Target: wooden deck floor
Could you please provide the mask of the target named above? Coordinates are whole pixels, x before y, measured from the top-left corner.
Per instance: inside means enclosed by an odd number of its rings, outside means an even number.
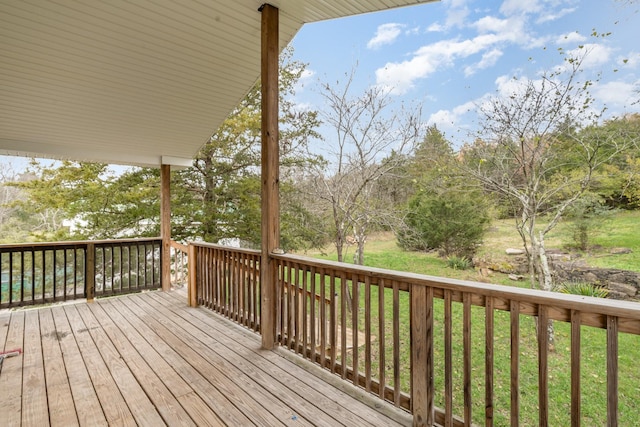
[[[352,426],[369,425],[389,426],[410,424],[410,418],[386,404],[370,399],[365,394],[318,368],[285,356],[286,349],[274,352],[260,350],[260,337],[202,308],[187,308],[184,292],[176,291],[168,293],[155,292],[104,299],[91,304],[79,303],[43,308],[0,312],[0,349],[22,348],[22,355],[5,359],[0,374],[0,426],[59,426],[140,425],[144,426],[177,425],[275,426],[282,425]]]

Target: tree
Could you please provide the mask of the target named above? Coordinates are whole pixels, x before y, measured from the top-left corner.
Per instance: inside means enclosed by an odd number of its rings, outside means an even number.
[[[22,209],[28,211],[33,216],[41,218],[42,227],[34,233],[39,240],[90,239],[100,239],[159,235],[159,171],[154,169],[134,168],[118,173],[105,164],[64,161],[56,167],[44,166],[34,161],[31,167],[31,173],[37,178],[13,184],[28,193],[28,197],[19,203]],[[62,228],[63,219],[70,220],[74,223],[73,229]]]
[[[513,79],[510,92],[503,96],[494,96],[479,107],[482,139],[462,152],[468,175],[482,184],[487,190],[501,194],[517,207],[516,226],[529,260],[531,285],[544,290],[552,290],[552,276],[545,248],[545,236],[554,228],[565,213],[590,187],[595,171],[628,147],[631,141],[598,131],[599,114],[593,111],[593,100],[589,94],[590,81],[578,81],[584,55],[578,58],[565,57],[565,67],[543,74],[538,81]],[[544,214],[546,222],[539,221]],[[552,325],[550,339],[552,343]]]
[[[413,196],[408,205],[408,210],[405,220],[406,226],[398,235],[398,243],[403,249],[424,251],[433,250],[438,250],[440,255],[446,257],[455,256],[471,260],[481,242],[490,219],[486,209],[477,197],[470,197],[466,194],[451,192],[438,194],[434,192],[422,191]]]
[[[489,221],[488,207],[483,193],[460,174],[460,170],[456,156],[450,142],[436,126],[432,125],[428,127],[425,137],[408,159],[405,168],[407,172],[405,180],[407,188],[411,188],[411,195],[406,204],[406,212],[403,217],[403,224],[396,232],[399,246],[406,250],[438,250],[441,256],[456,256],[471,259],[481,241]]]
[[[174,221],[181,235],[201,238],[207,241],[216,242],[225,238],[238,238],[249,246],[260,246],[260,172],[261,104],[260,81],[252,89],[198,153],[191,168],[178,172],[179,183],[177,187],[182,204],[175,210]],[[305,245],[297,228],[304,225],[287,222],[300,217],[302,206],[295,197],[286,196],[286,192],[293,191],[292,181],[298,170],[306,168],[318,161],[315,155],[309,155],[306,148],[310,139],[320,137],[315,130],[319,124],[317,111],[299,109],[293,100],[296,85],[305,71],[305,65],[292,59],[292,49],[285,49],[280,59],[279,93],[280,97],[280,147],[282,239],[283,249],[296,249]],[[313,236],[307,236],[313,242]],[[191,226],[195,222],[198,227]]]
[[[353,262],[362,265],[364,261],[364,249],[368,233],[375,226],[390,226],[398,216],[398,207],[382,197],[381,182],[389,189],[390,181],[406,160],[405,154],[413,148],[420,134],[420,111],[392,111],[391,98],[382,88],[374,86],[366,89],[361,95],[352,96],[351,89],[355,73],[351,72],[343,85],[323,83],[322,94],[328,108],[323,114],[324,120],[335,133],[326,146],[328,158],[326,163],[316,163],[313,179],[313,190],[318,200],[322,201],[331,213],[332,235],[339,262],[343,262],[345,246],[354,242],[357,247]]]

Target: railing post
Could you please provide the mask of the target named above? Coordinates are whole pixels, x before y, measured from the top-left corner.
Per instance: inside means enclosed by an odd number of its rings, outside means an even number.
[[[188,248],[188,285],[187,289],[188,293],[188,303],[190,307],[198,307],[197,294],[197,254],[196,247],[193,243],[189,243]]]
[[[265,3],[260,9],[262,14],[261,21],[261,60],[262,124],[261,135],[262,139],[261,148],[261,226],[262,230],[260,283],[261,293],[261,325],[262,347],[266,349],[273,349],[276,339],[277,293],[276,289],[277,265],[271,255],[275,249],[279,247],[279,153],[278,98],[279,10],[275,7]]]
[[[410,290],[410,328],[411,334],[410,338],[411,356],[411,396],[413,420],[413,427],[434,426],[433,379],[433,289],[425,286],[412,284]]]
[[[93,302],[95,294],[95,245],[92,243],[87,243],[85,250],[85,295],[88,302]]]
[[[161,247],[161,282],[163,291],[167,291],[171,289],[171,267],[170,263],[171,257],[171,234],[170,199],[170,165],[162,164],[161,169],[161,236],[162,240]]]

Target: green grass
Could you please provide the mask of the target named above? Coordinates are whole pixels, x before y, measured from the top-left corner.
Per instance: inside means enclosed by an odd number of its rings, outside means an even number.
[[[460,279],[523,286],[527,283],[510,281],[504,274],[497,273],[487,278],[472,270],[455,270],[447,267],[447,261],[432,254],[405,252],[396,247],[394,236],[388,233],[370,238],[365,251],[365,265],[409,272]],[[582,424],[586,426],[606,425],[606,334],[604,330],[582,326],[581,355]],[[640,271],[640,233],[633,232],[640,221],[640,212],[623,212],[615,215],[606,231],[595,238],[594,242],[598,247],[581,254],[591,265]],[[549,365],[550,425],[570,425],[570,324],[555,322],[555,351],[550,354]],[[521,410],[520,426],[538,425],[538,385],[537,347],[534,318],[522,315],[520,330],[520,374]],[[640,369],[636,368],[640,356],[640,336],[619,334],[619,425],[634,425],[640,417],[640,407],[635,403],[640,391]],[[510,350],[509,313],[496,311],[495,316],[494,361],[495,425],[508,425],[510,413]],[[483,308],[473,307],[472,312],[472,357],[473,421],[480,425],[484,424],[485,314]],[[393,290],[385,290],[385,331],[377,330],[377,288],[372,286],[372,332],[378,341],[385,340],[385,373],[388,385],[393,386],[392,317]],[[520,247],[520,242],[511,221],[495,221],[480,251],[480,256],[493,258],[504,257],[504,249],[508,247]],[[434,345],[436,406],[444,407],[444,301],[436,300],[434,304],[435,321],[434,332],[436,339]],[[462,388],[462,305],[453,303],[454,414],[463,415]],[[410,346],[408,296],[400,292],[399,316],[401,390],[409,392],[409,351]],[[549,247],[565,247],[569,239],[568,224],[563,223],[546,238]],[[610,248],[623,246],[632,249],[633,253],[622,255],[609,255]],[[361,292],[358,321],[361,331],[364,326],[364,292]],[[378,371],[378,353],[374,350],[372,367],[375,378]],[[326,256],[315,254],[318,258],[336,260],[335,252],[328,250]],[[360,371],[364,370],[364,351],[360,350]],[[352,261],[352,249],[344,258]],[[374,349],[378,349],[379,343],[375,342]],[[349,319],[347,326],[352,327]]]

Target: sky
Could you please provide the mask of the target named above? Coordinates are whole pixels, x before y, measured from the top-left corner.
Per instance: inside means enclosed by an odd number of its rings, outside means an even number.
[[[294,58],[308,64],[295,99],[302,108],[324,109],[319,89],[321,81],[332,84],[345,81],[345,76],[355,70],[353,89],[355,95],[372,85],[379,85],[387,90],[395,103],[413,106],[422,105],[423,121],[434,124],[457,146],[469,141],[478,125],[473,111],[486,97],[504,94],[514,77],[520,80],[537,80],[544,71],[554,70],[564,63],[559,48],[567,53],[588,51],[583,64],[583,77],[595,81],[591,91],[599,109],[606,105],[607,118],[640,111],[640,1],[636,0],[511,0],[499,1],[465,0],[444,0],[437,2],[305,25],[293,40]],[[594,31],[600,34],[611,33],[605,37],[592,37]]]

